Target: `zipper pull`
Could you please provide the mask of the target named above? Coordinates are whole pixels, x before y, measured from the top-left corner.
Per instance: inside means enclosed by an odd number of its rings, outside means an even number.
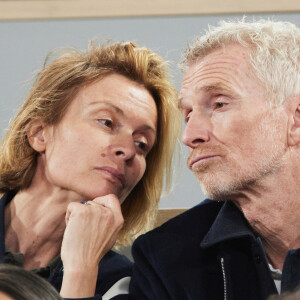
[[[222,256],[220,260],[221,262],[221,266],[223,278],[224,295],[224,300],[227,300],[227,287],[226,276],[224,263],[224,259]]]

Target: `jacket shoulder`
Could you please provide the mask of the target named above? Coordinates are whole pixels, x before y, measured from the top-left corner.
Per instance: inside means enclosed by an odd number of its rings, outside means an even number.
[[[102,259],[99,265],[99,269],[98,274],[96,286],[95,295],[103,295],[118,281],[123,278],[132,276],[132,262],[125,256],[110,250]],[[59,292],[61,288],[63,277],[63,265],[61,259],[58,264],[51,274],[48,280]]]
[[[134,243],[132,249],[132,253],[135,263],[133,269],[133,278],[131,282],[131,291],[134,293],[149,294],[148,299],[182,299],[186,298],[186,286],[195,284],[199,288],[199,282],[206,272],[206,265],[201,263],[207,260],[206,252],[200,248],[200,244],[204,237],[207,233],[219,212],[220,208],[224,204],[211,201],[205,201],[163,224],[159,227],[139,237]],[[197,295],[192,299],[200,299]]]
[[[181,234],[186,235],[186,234],[191,235],[195,234],[196,235],[203,233],[206,233],[214,221],[220,210],[223,204],[222,202],[218,202],[207,199],[202,202],[194,207],[179,215],[171,219],[157,228],[153,230],[153,233],[164,233],[164,232]]]
[[[222,202],[218,202],[206,199],[202,202],[194,207],[179,215],[171,219],[157,228],[139,237],[136,241],[138,244],[141,239],[141,243],[145,239],[147,240],[152,239],[156,239],[161,237],[166,236],[169,240],[172,236],[177,238],[176,239],[181,237],[185,239],[189,237],[191,238],[195,238],[198,240],[203,238],[210,228],[215,219],[219,212],[223,204]]]
[[[97,289],[101,290],[100,294],[104,293],[104,291],[108,290],[114,283],[123,278],[132,276],[132,267],[133,263],[125,256],[116,252],[111,250],[104,256],[99,265],[99,274],[102,275],[98,277],[97,284]]]

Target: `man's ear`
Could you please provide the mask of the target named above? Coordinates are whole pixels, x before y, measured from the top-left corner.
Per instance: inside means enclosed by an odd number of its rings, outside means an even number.
[[[29,143],[34,150],[38,152],[42,152],[45,151],[46,146],[45,135],[45,124],[44,124],[40,121],[36,121],[32,123],[30,127],[27,131],[27,136]]]
[[[300,96],[294,96],[290,101],[289,109],[290,113],[290,120],[288,130],[288,145],[291,146],[295,146],[299,144],[300,144]]]

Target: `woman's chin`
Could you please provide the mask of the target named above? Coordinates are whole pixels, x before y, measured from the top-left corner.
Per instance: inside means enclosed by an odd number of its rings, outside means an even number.
[[[83,193],[83,195],[84,197],[89,199],[92,200],[96,198],[105,196],[111,194],[113,194],[117,196],[120,200],[120,201],[125,197],[122,197],[122,191],[118,190],[120,189],[112,188],[103,188],[99,190],[99,188],[94,188],[96,189],[92,190],[91,189],[85,193]]]

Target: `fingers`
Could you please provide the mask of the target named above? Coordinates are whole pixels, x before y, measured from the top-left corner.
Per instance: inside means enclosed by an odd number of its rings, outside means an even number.
[[[75,215],[82,212],[82,213],[87,209],[100,209],[103,211],[104,215],[111,216],[114,222],[118,229],[122,228],[124,221],[121,209],[120,202],[117,196],[113,194],[109,194],[109,195],[98,197],[93,200],[89,201],[82,201],[81,203],[75,202],[71,202],[67,207],[65,218],[66,225],[68,225],[70,218]]]
[[[124,222],[119,201],[115,195],[102,196],[91,201],[87,201],[87,204],[82,204],[77,202],[73,202],[68,205],[66,213],[66,221],[67,225],[64,235],[61,252],[61,256],[63,260],[66,269],[70,268],[70,269],[78,267],[79,270],[84,265],[97,265],[102,258],[114,245],[118,235],[119,230],[123,227]]]
[[[112,194],[108,194],[108,195],[100,197],[95,198],[93,201],[87,201],[89,202],[87,203],[92,202],[103,205],[103,206],[108,207],[112,209],[117,209],[121,210],[120,206],[120,202],[116,195]]]
[[[68,224],[70,216],[70,211],[69,213],[68,207],[66,213],[65,217],[65,221],[66,225]]]
[[[66,212],[65,219],[66,225],[67,225],[70,219],[72,212],[74,212],[81,204],[74,202],[72,202],[68,204]]]
[[[72,202],[68,204],[65,217],[65,221],[66,225],[67,225],[70,219],[72,213],[76,211],[78,209],[80,209],[80,205],[83,205],[75,202]]]
[[[104,207],[109,209],[113,212],[115,219],[121,228],[124,222],[124,221],[121,209],[120,202],[116,195],[112,194],[111,194],[104,196],[95,198],[93,201],[89,201],[86,203],[95,204],[96,204],[104,206]]]

